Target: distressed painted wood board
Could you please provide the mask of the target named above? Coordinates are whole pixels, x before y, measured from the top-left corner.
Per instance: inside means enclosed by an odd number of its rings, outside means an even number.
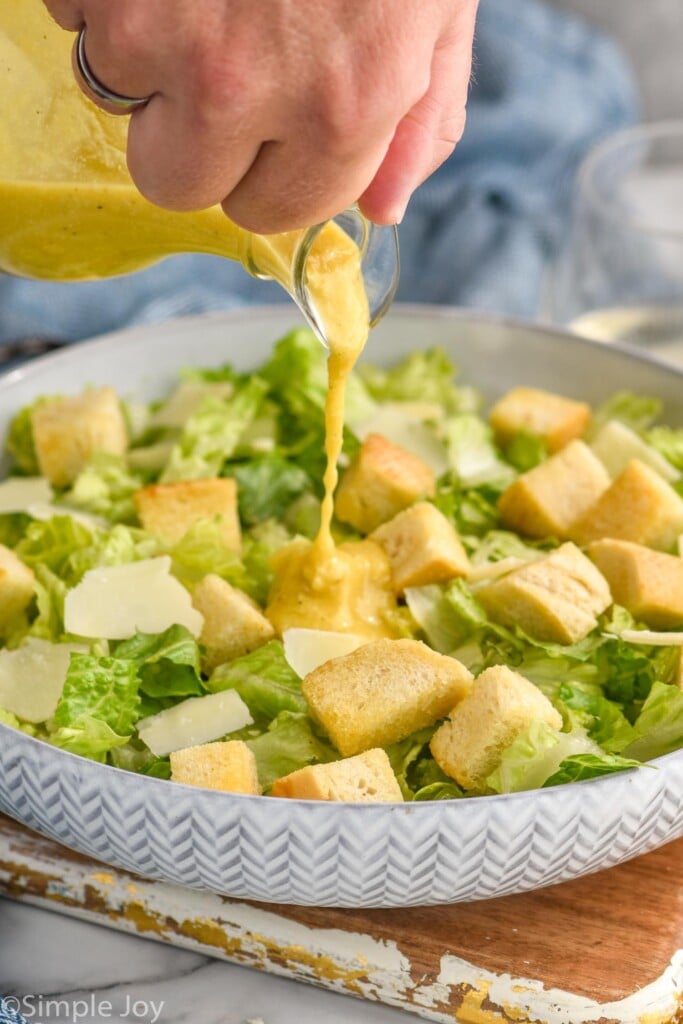
[[[147,880],[104,865],[62,847],[0,815],[0,892],[7,896],[115,928],[319,986],[407,1010],[430,1020],[463,1024],[683,1024],[683,839],[608,871],[534,893],[469,904],[396,910],[339,910],[256,904]]]

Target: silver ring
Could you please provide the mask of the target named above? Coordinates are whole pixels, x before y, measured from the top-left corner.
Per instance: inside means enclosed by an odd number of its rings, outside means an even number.
[[[124,96],[109,89],[94,75],[88,63],[85,51],[85,38],[86,30],[85,25],[79,32],[74,45],[73,54],[74,70],[85,92],[108,112],[118,114],[129,114],[147,104],[151,97],[137,98]]]

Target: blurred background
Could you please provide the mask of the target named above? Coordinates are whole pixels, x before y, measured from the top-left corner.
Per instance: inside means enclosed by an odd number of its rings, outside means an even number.
[[[645,3],[640,0],[548,0],[551,6],[580,14],[593,24],[612,34],[621,44],[636,70],[642,94],[642,118],[648,120],[683,116],[683,6],[680,0],[649,0]]]

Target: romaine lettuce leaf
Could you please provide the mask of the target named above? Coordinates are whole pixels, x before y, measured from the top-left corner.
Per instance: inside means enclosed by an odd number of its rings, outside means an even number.
[[[281,518],[292,502],[306,492],[312,492],[313,486],[308,473],[295,463],[276,453],[234,465],[230,468],[229,475],[234,476],[238,484],[238,495],[240,516],[244,525],[251,526],[271,518]]]
[[[301,681],[286,660],[282,643],[278,640],[273,640],[254,651],[217,667],[206,684],[211,693],[234,688],[247,705],[255,720],[273,720],[283,711],[306,714],[308,707],[301,690]]]
[[[255,738],[248,738],[244,740],[255,755],[259,780],[265,791],[269,788],[275,780],[309,764],[322,763],[338,760],[340,756],[329,744],[322,740],[314,733],[311,721],[307,715],[283,710],[271,723],[266,732]]]
[[[111,454],[96,453],[81,471],[71,487],[60,499],[66,505],[92,514],[104,517],[115,523],[135,524],[137,520],[133,496],[134,492],[144,486],[149,481],[144,475],[130,471],[125,457]]]
[[[569,758],[588,754],[602,758],[603,753],[580,727],[569,733],[558,732],[544,722],[536,720],[521,733],[502,754],[499,765],[486,781],[491,789],[499,794],[540,788],[557,772],[561,764]]]
[[[675,429],[664,426],[657,426],[646,433],[646,440],[679,471],[683,472],[683,429]]]
[[[245,430],[258,414],[268,388],[267,383],[259,376],[253,375],[228,398],[222,399],[209,396],[203,400],[197,412],[188,419],[178,442],[174,447],[168,462],[160,477],[161,482],[168,482],[219,476],[226,461],[232,457]]]
[[[629,769],[642,767],[638,761],[614,754],[587,754],[572,756],[563,761],[556,772],[544,782],[544,787],[550,787],[567,783],[581,781]]]
[[[154,635],[141,633],[117,643],[113,652],[116,658],[134,662],[138,668],[141,692],[150,698],[169,697],[180,698],[203,695],[206,690],[201,678],[199,648],[193,635],[183,625],[174,625],[162,633]]]
[[[635,739],[623,751],[624,755],[642,761],[648,760],[669,753],[683,745],[683,692],[676,686],[657,681],[653,685],[639,715],[634,722]]]
[[[433,584],[420,587],[408,588],[405,595],[407,604],[413,618],[422,630],[431,646],[440,653],[447,654],[454,651],[468,637],[487,623],[487,615],[465,582],[456,580],[446,585]]]
[[[522,430],[517,433],[507,445],[504,450],[505,460],[516,470],[520,473],[524,473],[542,463],[548,456],[547,448],[542,438],[527,431]]]
[[[133,732],[139,701],[138,693],[139,681],[136,662],[130,660],[73,653],[63,690],[53,718],[54,731],[50,737],[51,742],[77,753],[98,757],[113,747],[127,742]]]
[[[603,750],[609,753],[618,753],[634,740],[634,731],[618,704],[605,698],[599,685],[564,681],[559,686],[559,700],[570,709],[581,713],[589,735]]]
[[[394,401],[410,401],[435,402],[441,405],[449,415],[474,411],[480,406],[479,395],[472,388],[458,388],[454,383],[455,369],[446,351],[440,348],[414,352],[389,370],[362,363],[358,371],[370,394],[377,402]]]
[[[448,419],[444,425],[443,430],[449,468],[464,489],[478,488],[484,485],[494,485],[501,489],[513,481],[516,475],[515,470],[502,460],[495,446],[491,429],[484,421],[474,414],[465,414]]]
[[[587,437],[592,440],[610,420],[618,420],[638,433],[644,432],[653,424],[660,414],[662,405],[661,401],[657,398],[635,394],[627,391],[622,391],[613,395],[593,411],[590,428]]]

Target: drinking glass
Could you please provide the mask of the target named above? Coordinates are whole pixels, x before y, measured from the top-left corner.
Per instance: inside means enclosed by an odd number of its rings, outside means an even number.
[[[595,148],[585,160],[579,174],[573,219],[565,243],[549,280],[544,313],[551,321],[569,326],[574,332],[606,342],[619,341],[638,346],[673,362],[683,363],[683,122],[665,122],[635,127],[615,134]]]

